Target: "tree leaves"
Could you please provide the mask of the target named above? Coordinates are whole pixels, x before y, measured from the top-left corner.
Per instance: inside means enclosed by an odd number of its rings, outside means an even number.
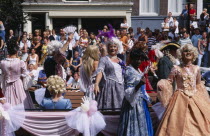
[[[24,17],[21,3],[25,1],[23,0],[0,0],[0,21],[1,19],[4,23],[6,29],[11,29],[15,30],[19,29],[22,24],[26,22],[27,15],[25,16]]]

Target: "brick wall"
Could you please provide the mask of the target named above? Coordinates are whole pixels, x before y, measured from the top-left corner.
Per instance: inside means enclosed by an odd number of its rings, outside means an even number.
[[[162,16],[166,16],[168,11],[168,0],[160,0],[160,11],[159,15]]]
[[[133,0],[132,14],[132,16],[139,16],[139,0]]]

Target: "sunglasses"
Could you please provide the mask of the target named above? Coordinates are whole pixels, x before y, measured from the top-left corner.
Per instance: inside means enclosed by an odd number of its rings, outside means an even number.
[[[192,50],[189,50],[187,49],[182,52],[192,52]]]

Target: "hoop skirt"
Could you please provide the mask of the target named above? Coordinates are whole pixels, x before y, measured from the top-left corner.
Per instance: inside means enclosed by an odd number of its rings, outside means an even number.
[[[167,107],[161,122],[157,131],[156,136],[210,136],[210,101],[209,96],[203,84],[200,80],[201,79],[199,67],[193,65],[188,68],[178,66],[174,66],[168,80],[160,80],[158,83],[158,87],[162,90],[159,93],[159,98],[163,105]],[[173,94],[171,82],[175,80],[176,81],[177,87],[176,91]]]

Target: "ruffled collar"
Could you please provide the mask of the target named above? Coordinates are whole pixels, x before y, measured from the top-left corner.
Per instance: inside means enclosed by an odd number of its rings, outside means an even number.
[[[19,59],[20,58],[6,58],[6,60],[11,61]]]

